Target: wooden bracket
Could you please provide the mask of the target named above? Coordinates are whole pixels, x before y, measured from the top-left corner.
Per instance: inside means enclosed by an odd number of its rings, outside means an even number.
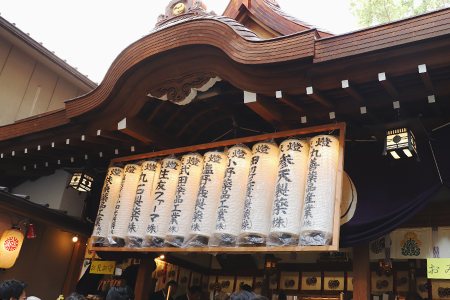
[[[350,84],[349,80],[342,80],[342,88],[357,101],[362,104],[366,104],[366,102],[362,96],[352,84]]]
[[[418,66],[419,75],[420,75],[425,86],[428,92],[432,93],[433,91],[434,93],[434,88],[429,74],[427,70],[426,64],[423,64]]]
[[[399,95],[396,89],[393,85],[390,79],[389,80],[385,73],[385,72],[378,74],[378,78],[380,82],[392,97],[396,100],[399,98]]]
[[[318,90],[314,90],[312,86],[306,88],[307,94],[307,95],[320,103],[328,108],[332,109],[335,108],[334,104],[324,95],[319,91]]]
[[[289,127],[285,123],[282,118],[282,114],[280,108],[274,102],[274,101],[262,95],[258,94],[256,96],[256,101],[246,103],[246,105],[271,124],[276,128],[280,130],[285,130]]]
[[[177,139],[168,135],[168,134],[156,127],[150,124],[143,120],[136,118],[126,118],[119,122],[118,126],[118,130],[126,134],[144,142],[151,143],[155,144],[162,149],[167,149],[176,147],[181,145],[181,142],[177,141]]]

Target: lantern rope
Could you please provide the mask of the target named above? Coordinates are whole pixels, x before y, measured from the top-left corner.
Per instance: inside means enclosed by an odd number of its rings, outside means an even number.
[[[435,156],[430,140],[428,140],[430,147],[433,157],[436,167],[441,183],[442,185],[443,183],[443,182],[439,168],[436,160]]]

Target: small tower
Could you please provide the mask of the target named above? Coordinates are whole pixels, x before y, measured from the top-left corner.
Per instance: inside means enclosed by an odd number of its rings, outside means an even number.
[[[203,4],[201,0],[174,0],[170,1],[166,8],[165,15],[160,15],[158,18],[158,22],[164,21],[177,16],[187,13],[193,9],[196,8],[200,8],[200,7],[206,10],[206,6]]]

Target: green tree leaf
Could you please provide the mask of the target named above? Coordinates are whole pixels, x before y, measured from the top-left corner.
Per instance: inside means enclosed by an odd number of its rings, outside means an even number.
[[[450,0],[351,0],[350,6],[350,10],[357,19],[358,26],[362,28],[390,22],[400,19],[405,18],[424,13],[429,11],[447,7],[450,7]]]

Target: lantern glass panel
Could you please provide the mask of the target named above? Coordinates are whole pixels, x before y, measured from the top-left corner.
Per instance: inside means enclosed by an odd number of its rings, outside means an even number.
[[[397,149],[408,148],[409,146],[409,140],[408,131],[406,128],[403,128],[399,129],[391,130],[387,132],[386,145],[386,149],[389,150],[393,150]]]
[[[81,180],[83,174],[81,173],[74,173],[71,180],[70,185],[72,187],[77,187]]]
[[[390,154],[396,159],[400,159],[400,157],[397,153],[396,151],[391,151]]]

